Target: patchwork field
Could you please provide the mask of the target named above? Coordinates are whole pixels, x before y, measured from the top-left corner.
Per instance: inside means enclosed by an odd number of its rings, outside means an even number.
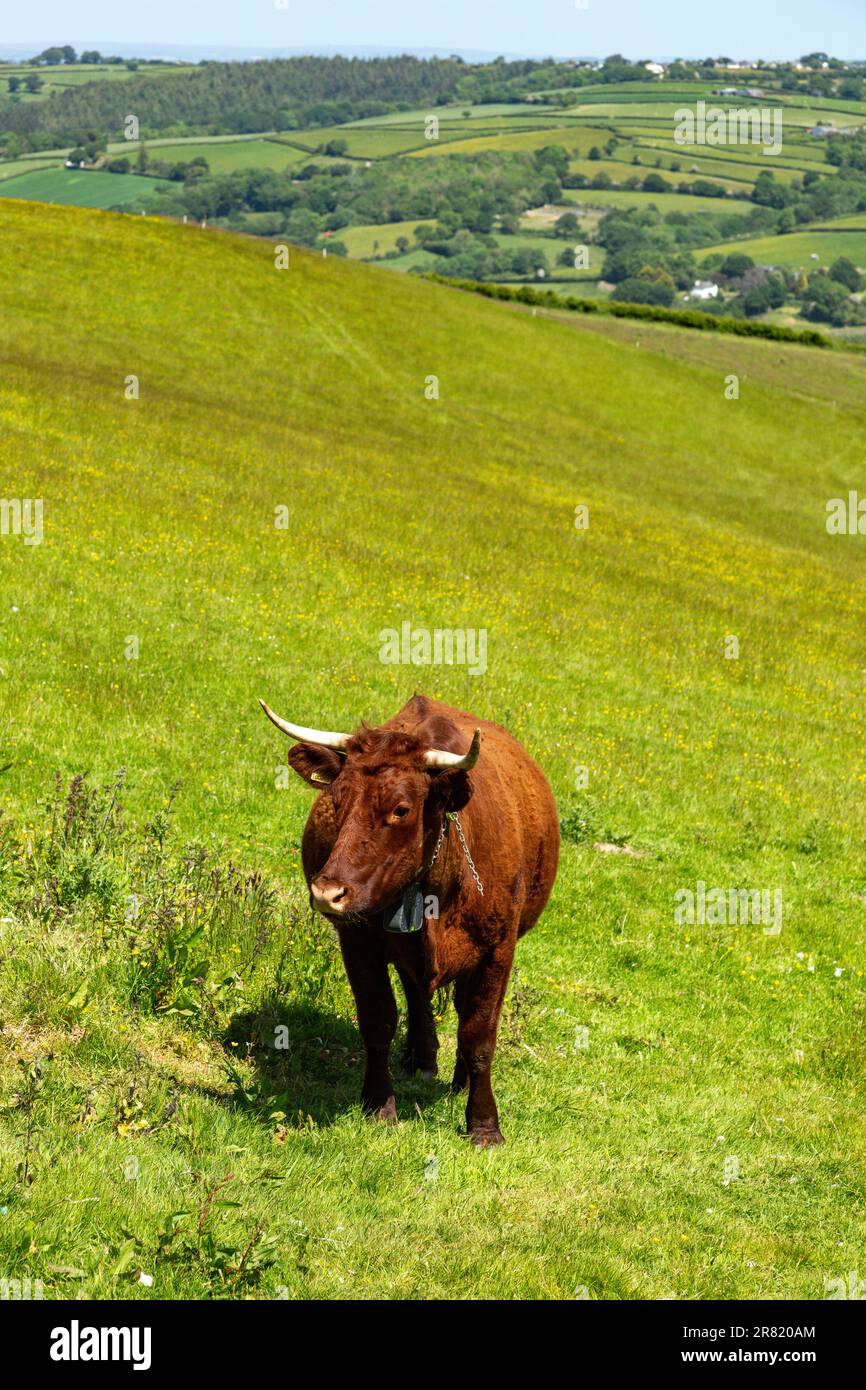
[[[0,1254],[6,1275],[43,1279],[46,1297],[574,1298],[815,1299],[864,1259],[865,805],[861,537],[828,535],[825,502],[862,485],[865,357],[619,322],[576,322],[299,250],[281,272],[267,243],[158,220],[0,200],[0,438],[7,495],[44,501],[41,544],[8,527],[0,539],[0,658],[4,746],[0,832]],[[310,923],[297,855],[311,792],[284,774],[286,747],[257,709],[261,695],[288,717],[340,728],[388,716],[417,688],[507,724],[548,772],[562,816],[563,863],[549,910],[519,948],[494,1070],[506,1147],[472,1151],[444,1082],[400,1081],[396,1128],[370,1126],[356,1107],[361,1063],[351,1001],[326,926]],[[382,665],[379,633],[408,619],[416,626],[485,629],[488,670]],[[782,892],[779,933],[754,923],[677,921],[677,894],[701,884]],[[442,1078],[454,1062],[454,1011],[442,1004]]]
[[[493,280],[574,280],[575,273],[557,264],[563,246],[552,238],[532,242],[532,251],[542,251],[547,265],[509,265],[507,256],[483,258],[482,249],[516,249],[518,241],[501,237],[503,203],[495,186],[494,155],[521,154],[527,162],[546,146],[565,150],[555,192],[537,186],[519,206],[524,229],[531,225],[524,213],[552,199],[583,214],[582,233],[591,244],[592,274],[578,274],[587,294],[608,296],[613,289],[599,278],[604,260],[601,221],[611,211],[655,209],[660,216],[713,217],[717,223],[694,223],[694,260],[674,271],[677,294],[686,293],[701,261],[714,252],[741,248],[731,227],[717,224],[732,213],[743,218],[743,249],[756,261],[809,271],[845,253],[862,266],[862,243],[840,239],[839,233],[860,231],[855,221],[822,223],[820,244],[809,230],[778,238],[774,219],[762,221],[752,196],[757,179],[768,171],[789,201],[798,197],[806,174],[834,181],[837,168],[826,161],[827,141],[809,133],[815,122],[835,122],[853,130],[866,115],[859,102],[817,98],[773,88],[775,77],[767,74],[725,80],[764,84],[762,98],[717,96],[722,80],[618,82],[532,92],[525,101],[451,102],[338,123],[252,133],[149,138],[146,144],[152,160],[207,159],[212,182],[243,169],[259,168],[283,175],[299,187],[312,171],[325,182],[332,171],[359,190],[366,175],[377,192],[338,210],[330,186],[315,190],[313,215],[289,216],[296,196],[284,183],[277,211],[270,191],[245,203],[241,194],[188,196],[176,182],[162,208],[172,215],[323,248],[332,234],[345,244],[352,259],[387,260],[388,269],[448,273],[454,249],[442,245],[460,227],[480,236],[459,272]],[[153,182],[96,182],[90,170],[70,177],[59,167],[63,150],[46,158],[32,156],[0,163],[0,185],[5,195],[81,205],[147,208]],[[700,101],[728,111],[754,106],[782,114],[782,150],[773,154],[752,143],[680,145],[675,136],[680,113]],[[430,162],[431,183],[442,160],[485,163],[483,200],[500,209],[492,219],[480,214],[469,188],[437,185],[434,197],[418,197],[419,166]],[[420,222],[435,222],[439,208],[452,220],[435,235],[441,253],[416,247],[411,233]],[[798,323],[801,307],[790,285],[785,307],[755,311],[768,322]],[[826,324],[828,333],[856,333],[860,311],[853,302]],[[84,68],[41,69],[50,83],[79,82],[88,76]],[[701,180],[726,192],[724,199],[678,192],[676,188]],[[139,145],[113,141],[107,152],[136,160]],[[640,186],[649,175],[661,175],[666,189],[657,193]],[[731,290],[725,312],[744,313],[744,308]],[[126,69],[110,68],[112,81],[131,75]],[[272,111],[270,124],[276,124],[289,113]],[[431,117],[438,121],[437,138],[429,138]],[[410,239],[407,251],[395,245],[404,234]],[[572,188],[580,175],[589,187]],[[153,69],[153,78],[176,69]],[[408,171],[402,186],[397,171]]]

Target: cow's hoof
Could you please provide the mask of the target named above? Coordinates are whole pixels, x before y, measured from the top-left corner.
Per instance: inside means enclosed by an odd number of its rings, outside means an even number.
[[[397,1116],[395,1095],[391,1094],[382,1105],[376,1105],[369,1102],[363,1102],[363,1108],[365,1113],[370,1119],[382,1124],[397,1124]]]
[[[484,1148],[497,1145],[501,1145],[505,1142],[503,1136],[498,1128],[477,1128],[469,1132],[469,1137],[473,1145],[480,1148]]]
[[[435,1079],[438,1074],[438,1068],[435,1060],[423,1059],[416,1059],[413,1054],[405,1054],[401,1060],[401,1066],[405,1075],[409,1077],[420,1075],[421,1079],[427,1081]]]

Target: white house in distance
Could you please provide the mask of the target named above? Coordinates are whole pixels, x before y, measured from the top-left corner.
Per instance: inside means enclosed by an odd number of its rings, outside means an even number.
[[[719,291],[719,287],[715,282],[699,280],[695,282],[691,291],[686,297],[698,300],[707,300],[717,298]]]
[[[646,62],[644,65],[645,69],[654,76],[661,77],[664,75],[665,69],[663,65],[655,62]]]

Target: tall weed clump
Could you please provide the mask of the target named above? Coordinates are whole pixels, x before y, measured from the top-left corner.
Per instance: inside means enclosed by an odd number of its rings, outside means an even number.
[[[128,824],[122,801],[126,773],[122,769],[110,783],[92,786],[84,774],[75,774],[66,786],[58,772],[50,796],[32,825],[20,825],[7,816],[0,817],[0,896],[3,954],[23,994],[28,1013],[42,1018],[93,1013],[102,1003],[151,1015],[175,1014],[210,1032],[221,1033],[233,1014],[278,998],[290,1004],[332,1006],[343,1000],[345,986],[333,935],[321,918],[312,919],[301,884],[289,889],[267,881],[257,869],[243,869],[217,847],[177,839],[173,813],[180,788],[177,784],[141,828]]]

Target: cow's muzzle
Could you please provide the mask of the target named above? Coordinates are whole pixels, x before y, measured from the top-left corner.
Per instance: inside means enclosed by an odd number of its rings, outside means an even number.
[[[311,905],[315,910],[327,915],[343,915],[349,911],[352,898],[351,889],[346,885],[334,879],[319,875],[311,881],[310,888]]]

